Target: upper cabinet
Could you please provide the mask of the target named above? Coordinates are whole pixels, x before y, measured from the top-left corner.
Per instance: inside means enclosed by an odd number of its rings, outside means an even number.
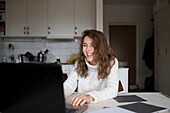
[[[48,0],[48,36],[46,37],[51,38],[73,38],[74,36],[74,0]]]
[[[34,37],[41,36],[49,38],[60,38],[64,39],[73,38],[74,36],[78,37],[82,35],[80,34],[86,29],[95,29],[96,25],[96,0],[6,0],[6,36],[21,36],[26,37],[24,36]]]
[[[47,35],[47,0],[6,0],[7,11],[6,12],[6,36],[45,36],[46,33]]]
[[[75,36],[79,36],[77,37],[81,36],[82,32],[87,29],[96,29],[96,0],[75,0]]]
[[[29,34],[27,35],[34,36],[46,36],[47,34],[47,0],[28,0],[27,5],[28,5],[27,8],[28,6],[27,10],[28,8],[27,15],[27,26],[28,32]]]
[[[27,4],[26,0],[6,0],[6,10],[7,8],[6,15],[6,35],[9,36],[21,36],[26,35],[26,16],[27,18],[26,14],[27,14],[26,12],[26,8]]]

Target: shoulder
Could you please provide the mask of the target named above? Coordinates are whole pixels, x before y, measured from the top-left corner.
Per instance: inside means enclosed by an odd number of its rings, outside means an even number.
[[[78,61],[76,61],[73,66],[75,68],[77,68],[78,64]]]
[[[118,60],[116,57],[111,63],[112,67],[111,68],[111,72],[116,71],[117,71],[119,66],[118,63],[119,65]]]
[[[118,59],[117,58],[113,58],[115,59],[111,61],[111,65],[116,66],[118,66]]]
[[[119,59],[115,58],[115,64],[118,65],[118,60]]]

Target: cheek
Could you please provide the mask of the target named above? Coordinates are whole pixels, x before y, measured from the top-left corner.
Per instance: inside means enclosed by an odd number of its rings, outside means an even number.
[[[83,52],[85,55],[86,50],[87,49],[83,48]]]
[[[94,47],[92,47],[92,51],[94,52]]]

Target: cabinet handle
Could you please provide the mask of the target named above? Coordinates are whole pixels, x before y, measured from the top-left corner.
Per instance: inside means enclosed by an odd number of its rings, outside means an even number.
[[[50,26],[49,28],[48,26],[48,34],[50,34],[51,30]]]
[[[24,27],[24,34],[26,34],[26,27]]]
[[[75,27],[75,34],[77,34],[77,27]]]
[[[27,27],[27,34],[29,34],[29,29],[31,28]]]
[[[29,27],[27,27],[27,30],[29,30]]]

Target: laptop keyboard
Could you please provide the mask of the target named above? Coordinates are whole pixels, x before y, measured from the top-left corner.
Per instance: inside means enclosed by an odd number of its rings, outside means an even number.
[[[69,108],[65,108],[65,113],[75,113],[78,109]]]

